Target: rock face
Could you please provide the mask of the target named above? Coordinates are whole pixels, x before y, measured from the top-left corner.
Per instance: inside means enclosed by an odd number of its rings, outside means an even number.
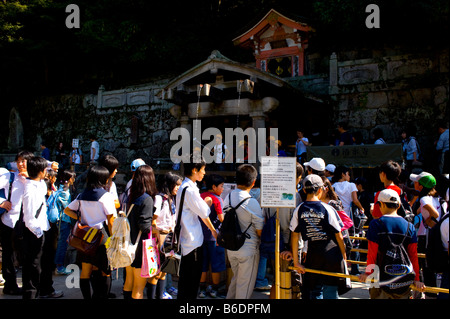
[[[106,92],[101,88],[97,95],[67,95],[42,97],[37,99],[31,111],[31,115],[36,125],[31,128],[28,136],[40,137],[48,141],[52,150],[58,141],[62,141],[70,151],[72,139],[79,139],[80,147],[84,155],[89,154],[90,136],[94,135],[99,143],[101,153],[112,153],[121,163],[124,170],[129,171],[129,163],[136,158],[140,157],[153,166],[156,162],[156,158],[168,157],[171,145],[169,141],[170,131],[177,126],[177,121],[169,112],[170,105],[164,101],[157,99],[155,92],[157,85],[153,85],[133,90],[122,90]],[[35,145],[36,141],[29,141],[30,145]]]
[[[389,143],[400,142],[401,131],[409,125],[415,126],[418,140],[424,153],[433,152],[433,143],[437,136],[436,119],[448,119],[449,77],[449,50],[442,50],[419,54],[397,55],[366,59],[339,61],[339,54],[332,54],[330,60],[330,79],[329,96],[334,106],[334,122],[344,121],[348,123],[351,131],[360,133],[366,142],[372,143],[372,133],[375,128],[380,128],[384,134],[384,139]]]

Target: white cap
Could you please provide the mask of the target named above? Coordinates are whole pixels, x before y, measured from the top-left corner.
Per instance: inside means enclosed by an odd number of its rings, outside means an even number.
[[[325,169],[325,163],[323,159],[321,158],[315,157],[317,158],[312,158],[309,162],[305,162],[304,165],[304,166],[308,166],[313,169],[317,171],[324,171]]]
[[[389,189],[385,189],[381,191],[378,196],[378,201],[380,202],[389,203],[400,204],[400,198],[398,194],[395,190]]]
[[[334,172],[336,168],[337,167],[333,164],[328,164],[327,166],[326,164],[325,170],[330,171],[328,172],[334,173]]]

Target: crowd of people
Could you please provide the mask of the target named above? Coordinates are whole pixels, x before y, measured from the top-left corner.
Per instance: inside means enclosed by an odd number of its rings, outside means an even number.
[[[238,165],[235,171],[234,189],[224,192],[225,179],[220,170],[211,174],[206,171],[207,165],[203,158],[182,163],[184,176],[175,171],[156,176],[151,166],[139,157],[130,164],[132,176],[123,192],[119,193],[114,181],[120,162],[111,154],[100,156],[98,144],[93,137],[85,188],[78,195],[72,191],[77,172],[64,162],[65,154],[58,145],[57,161],[51,162],[44,143],[42,157],[27,151],[18,152],[14,163],[0,173],[0,197],[3,294],[20,295],[25,299],[62,297],[64,292],[53,289],[52,275],[69,275],[67,268],[68,236],[76,221],[100,231],[104,237],[95,255],[76,253],[75,263],[81,267],[79,286],[84,299],[118,298],[111,293],[111,271],[105,245],[112,232],[112,227],[121,210],[128,213],[131,243],[138,245],[132,264],[124,268],[123,299],[171,299],[175,296],[182,300],[202,298],[250,299],[254,290],[273,290],[274,286],[268,273],[275,256],[263,234],[270,231],[275,211],[269,208],[262,208],[259,188],[260,177],[256,168],[248,163]],[[404,246],[412,266],[414,277],[411,281],[415,292],[409,289],[401,293],[377,287],[370,287],[370,298],[425,298],[425,287],[436,287],[438,277],[442,288],[448,288],[448,269],[438,272],[427,265],[426,260],[417,256],[427,250],[429,230],[438,223],[442,231],[442,243],[448,253],[448,168],[444,165],[448,154],[448,127],[442,126],[441,136],[447,136],[437,141],[436,148],[442,152],[438,175],[418,170],[415,164],[420,160],[416,141],[406,132],[404,144],[406,167],[394,161],[381,162],[378,169],[379,182],[384,186],[372,193],[365,176],[354,176],[350,168],[329,163],[320,158],[307,159],[306,151],[309,141],[302,130],[297,130],[297,192],[295,196],[296,208],[279,208],[281,259],[293,263],[293,287],[297,288],[302,299],[336,299],[348,289],[344,279],[308,273],[307,268],[356,275],[364,282],[373,275],[373,265],[381,266],[388,242]],[[179,213],[181,229],[179,236],[181,259],[177,288],[173,287],[172,275],[161,272],[151,278],[141,277],[143,240],[154,237],[161,246],[168,234],[174,231]],[[235,206],[241,230],[248,235],[242,247],[235,252],[216,245],[227,206]],[[339,124],[340,140],[337,146],[355,142],[345,125]],[[346,260],[363,261],[362,254],[353,248],[367,247],[367,266],[363,272],[358,264],[349,264]],[[56,197],[59,215],[56,221],[49,219],[49,198]],[[69,164],[76,164],[82,155],[74,147]],[[16,269],[20,265],[22,269],[22,288],[17,284]],[[376,144],[384,142],[381,132],[375,131]],[[220,289],[226,269],[227,289]],[[352,236],[365,237],[367,241],[354,240]],[[412,215],[412,220],[405,213],[406,205]],[[438,298],[448,298],[448,294],[439,293]],[[217,163],[222,164],[224,156],[220,155]]]

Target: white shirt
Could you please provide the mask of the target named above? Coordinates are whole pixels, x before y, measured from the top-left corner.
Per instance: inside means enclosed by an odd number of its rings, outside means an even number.
[[[93,141],[91,144],[90,159],[91,160],[97,160],[99,157],[99,143],[97,141]],[[95,149],[95,156],[93,153],[93,149]]]
[[[264,225],[264,218],[262,210],[257,200],[252,197],[241,204],[236,211],[239,221],[241,231],[245,231],[250,224],[253,225],[246,231],[251,237],[246,239],[243,246],[237,251],[233,251],[227,250],[227,254],[230,256],[238,256],[242,257],[247,256],[252,256],[259,251],[260,239],[255,230],[262,230]],[[224,208],[228,206],[230,201],[230,194],[231,196],[231,203],[234,208],[244,199],[250,197],[250,193],[239,189],[234,189],[224,200]]]
[[[203,233],[199,218],[207,218],[210,213],[210,208],[201,197],[197,186],[193,181],[186,177],[182,183],[177,193],[176,200],[176,208],[180,207],[181,194],[184,188],[189,187],[186,191],[184,201],[181,219],[181,227],[180,236],[181,252],[183,256],[188,254],[203,244]],[[176,219],[178,215],[178,210],[177,208]]]
[[[40,238],[43,234],[43,232],[50,229],[50,225],[48,221],[47,214],[46,196],[47,192],[47,186],[44,180],[36,181],[28,179],[25,184],[25,188],[23,196],[23,218],[25,225],[36,237]],[[40,210],[39,216],[36,219],[36,213]]]
[[[353,192],[357,192],[358,191],[356,185],[356,184],[348,182],[349,181],[344,181],[342,182],[337,182],[333,184],[336,193],[341,201],[343,205],[344,210],[348,216],[352,216],[351,215],[352,195]]]
[[[110,193],[106,192],[96,201],[79,200],[78,197],[74,200],[68,205],[69,209],[76,211],[80,208],[81,216],[80,220],[82,224],[98,229],[103,229],[103,222],[107,219],[107,215],[112,215],[116,214],[116,210],[113,196]]]
[[[441,213],[441,205],[438,197],[429,196],[425,196],[420,199],[420,211],[422,215],[422,221],[417,232],[417,235],[426,235],[427,230],[424,224],[425,220],[430,217],[430,215],[427,209],[423,208],[425,205],[429,204],[435,208],[440,215]],[[439,215],[437,219],[439,222]]]
[[[175,214],[172,214],[168,199],[163,201],[163,197],[160,195],[156,195],[154,203],[155,210],[153,214],[154,218],[156,218],[156,226],[158,230],[165,231],[172,231],[174,228],[176,223]]]
[[[18,220],[20,215],[20,210],[22,203],[23,196],[25,188],[26,179],[17,172],[14,172],[15,177],[11,191],[11,202],[12,208],[8,212],[4,212],[1,217],[2,222],[8,227],[13,228]],[[0,176],[0,189],[5,189],[5,195],[8,196],[9,186],[9,181],[10,175],[7,173]],[[4,201],[4,199],[0,199],[0,203]]]
[[[214,150],[215,160],[214,158],[215,163],[223,163],[224,155],[225,157],[224,152],[225,152],[227,148],[225,144],[221,143],[222,144],[217,144],[214,146]]]
[[[449,218],[446,218],[442,223],[440,228],[441,234],[441,238],[444,248],[448,251],[449,233]]]

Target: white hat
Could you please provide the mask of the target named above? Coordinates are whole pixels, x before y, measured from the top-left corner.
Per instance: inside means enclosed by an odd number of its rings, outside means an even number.
[[[325,169],[325,163],[323,159],[321,158],[315,157],[317,158],[312,158],[309,162],[305,162],[304,165],[304,166],[308,166],[313,169],[317,171],[324,171]]]
[[[135,159],[131,164],[131,171],[135,172],[137,168],[143,165],[145,165],[145,163],[142,159],[138,158],[140,159]]]
[[[303,187],[306,188],[318,188],[323,186],[324,185],[323,181],[321,177],[315,174],[309,174],[311,175],[307,175],[303,180]]]
[[[328,172],[334,173],[334,172],[336,168],[337,167],[333,164],[328,164],[327,166],[326,164],[325,170],[330,171]]]
[[[400,204],[400,198],[398,194],[395,190],[389,189],[385,189],[381,191],[378,196],[378,201],[380,202],[389,203]]]

